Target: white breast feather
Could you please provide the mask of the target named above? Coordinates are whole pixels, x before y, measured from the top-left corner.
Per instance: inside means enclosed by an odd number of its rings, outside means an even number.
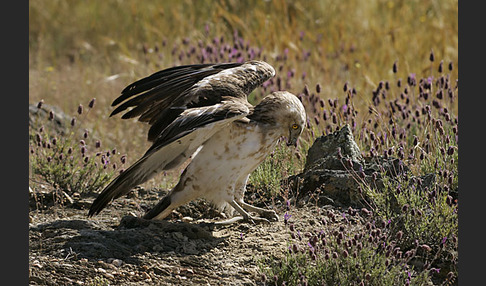
[[[235,196],[235,188],[240,188],[245,186],[247,177],[264,159],[274,148],[278,140],[278,137],[265,136],[262,141],[263,134],[259,126],[245,127],[234,124],[232,124],[227,127],[219,131],[209,139],[194,158],[186,170],[186,178],[190,178],[189,183],[185,188],[192,188],[191,196],[195,198],[202,197],[214,203],[215,206],[221,209],[230,208],[227,202],[237,198]]]

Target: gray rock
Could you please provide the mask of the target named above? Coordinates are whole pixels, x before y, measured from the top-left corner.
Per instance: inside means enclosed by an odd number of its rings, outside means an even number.
[[[343,170],[335,170],[314,168],[295,176],[291,177],[292,187],[296,189],[301,200],[306,202],[318,199],[323,203],[327,204],[329,202],[335,205],[360,205],[360,198],[358,190],[359,185],[355,177],[350,172]]]
[[[347,170],[346,161],[350,160],[352,163],[353,169],[358,169],[362,165],[364,161],[360,151],[354,139],[350,126],[346,124],[343,128],[331,134],[317,138],[309,150],[304,171],[308,171],[314,168],[336,170]]]

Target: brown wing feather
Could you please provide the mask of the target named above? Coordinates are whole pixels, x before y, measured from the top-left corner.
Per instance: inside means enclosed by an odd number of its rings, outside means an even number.
[[[204,64],[180,66],[162,70],[127,86],[122,93],[111,105],[115,106],[121,104],[114,110],[110,116],[117,114],[130,108],[122,117],[123,119],[139,117],[139,121],[148,122],[151,126],[148,136],[148,141],[154,141],[165,128],[187,109],[213,105],[232,98],[244,98],[256,88],[275,74],[274,68],[264,62],[258,61],[251,61],[244,63]]]

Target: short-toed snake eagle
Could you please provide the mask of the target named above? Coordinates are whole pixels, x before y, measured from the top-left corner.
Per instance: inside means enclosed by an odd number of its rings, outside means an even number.
[[[151,125],[147,138],[154,143],[143,156],[106,186],[93,203],[89,211],[89,216],[96,215],[113,200],[128,193],[133,187],[150,179],[160,172],[178,167],[187,160],[191,159],[174,188],[155,206],[144,215],[144,219],[162,219],[169,215],[175,208],[198,198],[205,198],[221,209],[236,210],[244,220],[278,220],[275,211],[256,207],[245,203],[243,198],[250,173],[273,151],[280,138],[287,137],[287,145],[295,145],[306,123],[306,115],[303,105],[295,95],[285,91],[273,92],[263,98],[259,104],[253,107],[247,100],[247,96],[257,87],[275,75],[275,69],[264,61],[249,61],[244,63],[200,64],[173,67],[154,73],[127,86],[112,105],[119,105],[111,115],[128,110],[121,118],[135,118]],[[247,212],[257,212],[261,217],[253,217]]]

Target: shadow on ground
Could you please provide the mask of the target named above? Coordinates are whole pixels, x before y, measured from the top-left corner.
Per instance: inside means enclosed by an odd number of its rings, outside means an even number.
[[[36,226],[31,228],[31,251],[53,255],[56,251],[60,257],[69,257],[77,259],[84,258],[91,260],[120,259],[128,263],[137,265],[141,263],[137,256],[144,253],[160,253],[175,254],[179,256],[198,255],[206,253],[224,241],[225,237],[214,237],[211,232],[215,225],[208,223],[202,223],[198,224],[181,222],[157,221],[150,221],[131,216],[125,216],[121,221],[119,226],[111,230],[103,229],[96,221],[78,220],[58,220]]]

